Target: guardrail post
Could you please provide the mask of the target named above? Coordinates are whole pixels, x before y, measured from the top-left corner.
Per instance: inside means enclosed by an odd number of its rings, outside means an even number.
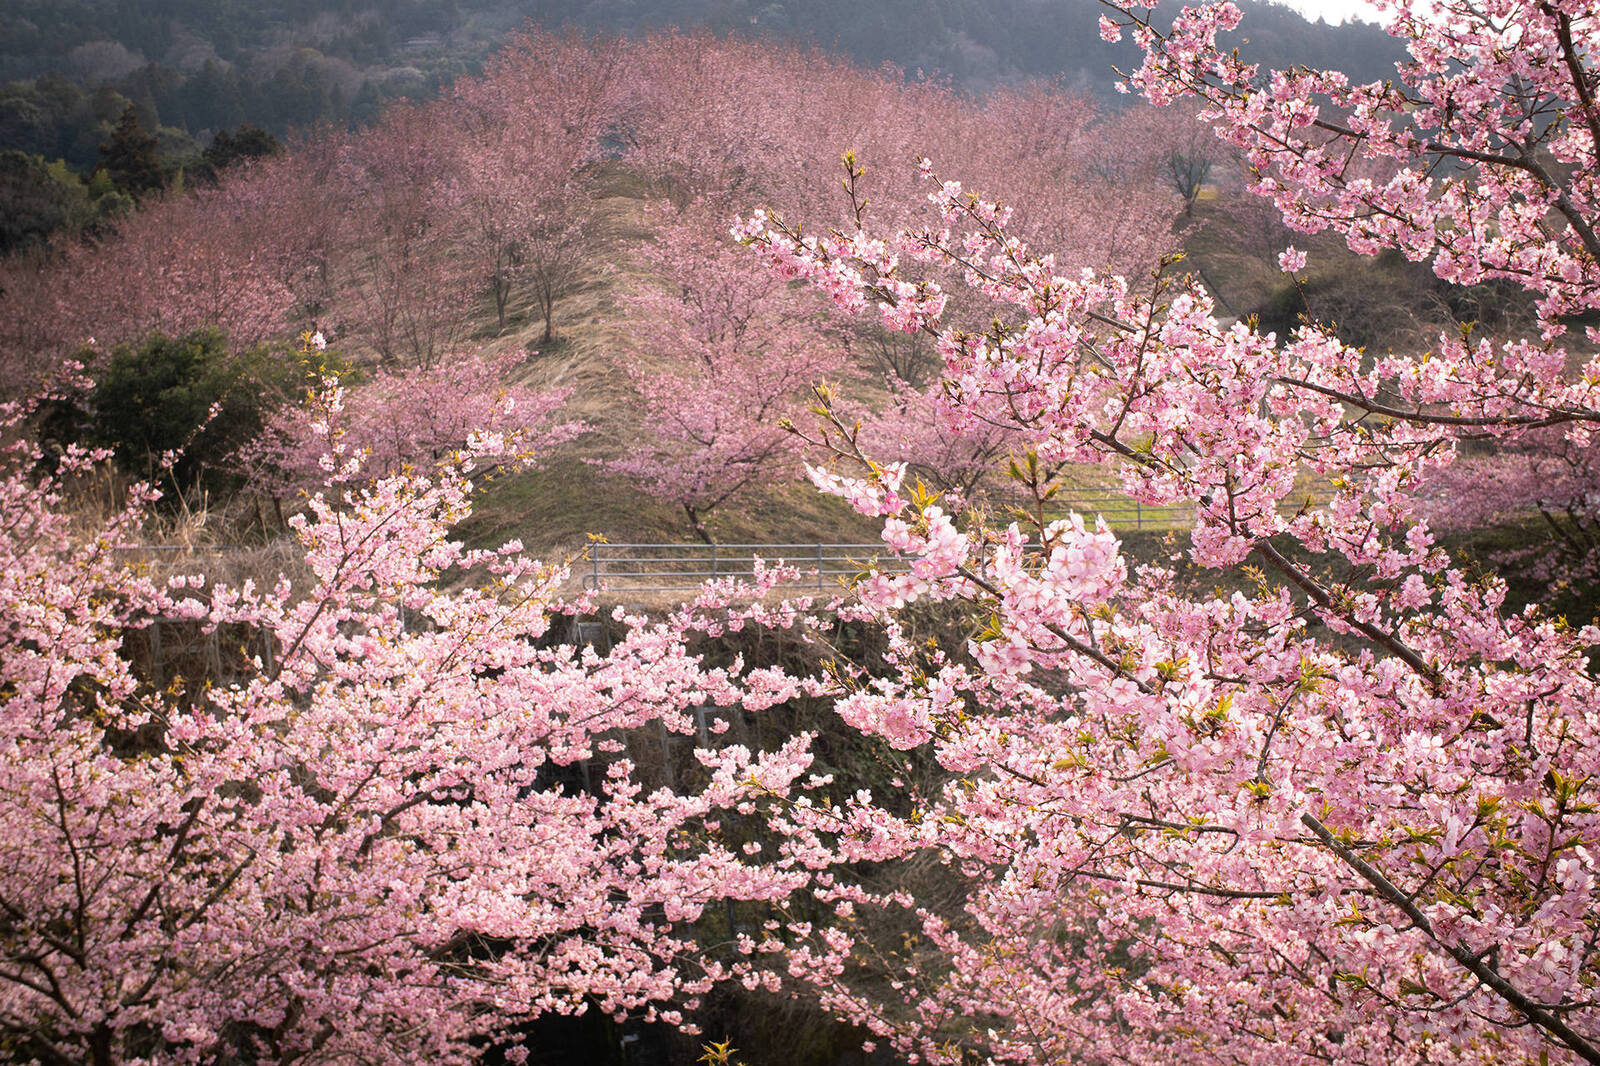
[[[816,560],[817,568],[817,587],[820,592],[823,588],[823,545],[819,542],[817,545],[817,556]]]
[[[712,542],[711,549],[711,571],[710,576],[713,581],[718,577],[718,564],[717,545]]]
[[[1136,530],[1142,531],[1142,503],[1136,497],[1135,501],[1136,509]]]
[[[598,590],[599,578],[599,565],[600,543],[591,544],[591,588]]]

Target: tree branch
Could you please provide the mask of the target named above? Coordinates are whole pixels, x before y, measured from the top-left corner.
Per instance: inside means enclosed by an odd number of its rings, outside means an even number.
[[[1551,1010],[1535,1002],[1511,984],[1486,962],[1484,954],[1471,951],[1458,941],[1447,944],[1436,933],[1427,917],[1414,901],[1374,867],[1337,839],[1325,825],[1307,812],[1300,820],[1323,844],[1389,902],[1400,910],[1421,931],[1482,983],[1536,1026],[1550,1034],[1588,1063],[1600,1066],[1600,1048],[1572,1029]]]

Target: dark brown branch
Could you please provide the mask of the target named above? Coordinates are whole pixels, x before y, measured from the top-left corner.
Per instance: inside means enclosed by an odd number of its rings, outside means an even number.
[[[148,891],[131,913],[125,923],[119,939],[126,939],[138,924],[146,915],[159,896],[161,890],[167,883],[166,878],[156,877]],[[169,866],[175,863],[186,843],[188,837],[205,805],[205,797],[199,797],[178,830],[168,851],[166,862]]]
[[[1550,1034],[1588,1063],[1600,1066],[1600,1048],[1572,1029],[1552,1010],[1534,1001],[1512,985],[1486,962],[1485,953],[1473,952],[1458,941],[1446,944],[1435,932],[1429,920],[1416,903],[1374,867],[1337,839],[1321,821],[1307,812],[1300,821],[1330,850],[1389,902],[1400,910],[1413,924],[1460,965],[1537,1027]]]
[[[1362,621],[1337,608],[1330,593],[1314,580],[1305,574],[1267,541],[1259,541],[1253,549],[1290,581],[1305,592],[1325,611],[1336,615],[1341,621],[1406,663],[1437,692],[1443,682],[1439,671],[1428,663],[1415,651],[1392,634],[1370,623]]]
[[[1290,898],[1287,891],[1229,889],[1212,886],[1166,882],[1143,878],[1134,878],[1132,883],[1142,887],[1228,899],[1253,899],[1274,900]],[[1070,872],[1069,877],[1081,876],[1093,879],[1127,884],[1128,880],[1125,876],[1097,871],[1077,869]]]
[[[1414,423],[1475,427],[1496,426],[1513,426],[1521,428],[1538,428],[1575,422],[1600,422],[1600,412],[1588,411],[1553,411],[1545,415],[1467,416],[1435,414],[1392,407],[1363,397],[1301,379],[1277,376],[1276,381],[1282,384],[1315,392],[1374,414]]]
[[[1597,105],[1571,32],[1571,18],[1547,0],[1540,0],[1538,9],[1555,22],[1557,38],[1561,46],[1563,59],[1567,67],[1595,149],[1600,152],[1600,110]]]

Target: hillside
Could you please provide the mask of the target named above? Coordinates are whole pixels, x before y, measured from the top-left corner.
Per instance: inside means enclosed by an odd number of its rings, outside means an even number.
[[[279,347],[301,330],[318,329],[358,376],[378,374],[398,420],[421,418],[441,425],[428,444],[384,446],[395,464],[435,454],[485,417],[494,380],[508,372],[541,422],[538,469],[498,479],[469,531],[481,541],[511,534],[556,557],[576,552],[591,533],[622,541],[812,542],[865,540],[872,527],[798,476],[799,440],[775,427],[785,417],[815,436],[810,385],[829,380],[848,420],[862,421],[863,443],[880,459],[918,459],[914,475],[962,496],[1007,491],[1001,467],[1027,439],[1003,433],[956,444],[936,416],[937,358],[927,342],[830,311],[825,301],[783,285],[725,236],[732,218],[765,203],[812,227],[846,218],[847,199],[837,190],[839,153],[853,149],[869,205],[913,204],[921,181],[906,161],[925,152],[943,174],[1018,205],[1027,238],[1074,265],[1140,276],[1180,247],[1191,255],[1169,278],[1194,270],[1230,314],[1257,317],[1286,335],[1302,316],[1363,325],[1353,343],[1417,344],[1454,313],[1424,269],[1376,268],[1326,240],[1314,242],[1316,267],[1298,289],[1276,270],[1276,253],[1294,238],[1244,190],[1240,161],[1183,114],[1138,107],[1106,112],[1092,96],[1057,85],[995,90],[982,98],[790,46],[663,33],[628,41],[533,34],[526,35],[435,102],[395,108],[368,131],[322,131],[283,155],[244,162],[215,185],[150,201],[96,244],[57,240],[51,254],[7,263],[5,350],[16,383],[72,354],[102,374],[106,358],[156,331],[170,337],[219,326],[236,354]],[[274,458],[249,473],[237,502],[239,467],[229,453],[204,456],[216,506],[259,526],[264,496],[287,502],[317,477],[286,473],[306,430],[282,424]],[[484,394],[450,415],[416,406],[437,390]],[[1414,289],[1407,318],[1379,324],[1373,314],[1401,285]],[[880,223],[913,223],[916,216],[869,210]],[[93,437],[94,401],[84,400],[83,431]],[[260,395],[293,394],[280,379]]]

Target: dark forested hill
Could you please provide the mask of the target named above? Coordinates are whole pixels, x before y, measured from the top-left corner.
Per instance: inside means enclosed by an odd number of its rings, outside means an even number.
[[[108,218],[127,207],[108,192],[139,196],[107,163],[106,148],[117,135],[151,145],[166,181],[207,179],[218,164],[214,141],[220,132],[253,144],[263,130],[276,135],[321,124],[364,126],[393,98],[428,98],[462,73],[476,72],[512,31],[527,22],[630,35],[667,25],[810,44],[871,66],[889,64],[975,92],[1031,78],[1056,79],[1113,100],[1113,68],[1135,62],[1132,45],[1109,46],[1098,37],[1096,0],[0,0],[0,167],[7,176],[0,209],[23,220],[11,228],[27,237],[0,241],[0,252],[48,233],[53,218]],[[1376,27],[1311,24],[1286,8],[1246,2],[1246,18],[1236,42],[1248,57],[1270,65],[1336,66],[1363,80],[1389,76],[1400,49]],[[87,193],[62,184],[69,171],[82,175]],[[98,188],[88,186],[95,171],[107,172]]]
[[[1127,66],[1137,55],[1129,46],[1110,47],[1099,39],[1095,23],[1102,9],[1094,0],[691,0],[534,0],[526,6],[546,22],[568,21],[587,27],[629,31],[666,24],[703,25],[725,32],[771,35],[813,43],[871,65],[888,62],[907,69],[938,73],[979,88],[995,81],[1029,77],[1064,77],[1103,94],[1112,91],[1112,64]],[[1277,66],[1301,64],[1341,69],[1360,81],[1389,77],[1402,51],[1381,29],[1366,25],[1331,26],[1309,22],[1287,7],[1241,0],[1246,17],[1236,43],[1254,60]],[[1164,9],[1169,16],[1179,8],[1171,3]]]
[[[412,0],[3,0],[0,4],[0,81],[30,82],[52,71],[88,90],[108,86],[136,101],[151,100],[162,123],[195,132],[248,121],[275,130],[322,120],[364,120],[382,97],[400,92],[415,95],[477,63],[524,19],[623,33],[667,25],[803,40],[873,65],[887,62],[981,88],[1018,77],[1061,76],[1099,91],[1110,90],[1110,65],[1132,54],[1101,43],[1094,29],[1099,6],[1091,0]],[[1336,66],[1360,78],[1388,76],[1397,50],[1375,27],[1310,24],[1288,9],[1248,2],[1244,33],[1251,54],[1267,63]],[[24,147],[8,139],[0,147]]]

